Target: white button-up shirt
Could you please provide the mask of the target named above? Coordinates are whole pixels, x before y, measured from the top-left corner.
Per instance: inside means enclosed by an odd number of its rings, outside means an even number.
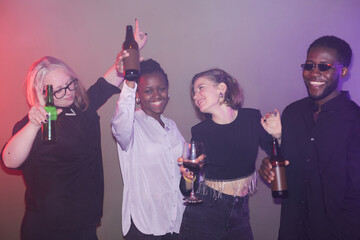
[[[122,224],[123,234],[126,235],[129,230],[131,223],[131,218],[138,229],[144,234],[163,235],[174,232],[179,233],[180,226],[184,207],[182,197],[179,188],[179,180],[181,176],[177,163],[177,159],[181,156],[184,140],[174,121],[165,117],[161,116],[161,120],[166,124],[164,128],[160,125],[158,121],[144,113],[140,108],[134,112],[135,106],[135,94],[137,86],[133,89],[124,84],[120,96],[112,121],[112,132],[117,141],[119,160],[124,183],[122,213]]]

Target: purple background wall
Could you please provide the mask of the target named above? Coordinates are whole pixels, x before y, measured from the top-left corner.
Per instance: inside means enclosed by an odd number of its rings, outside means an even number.
[[[195,73],[213,67],[223,68],[236,77],[245,91],[245,107],[258,108],[264,113],[275,108],[282,109],[291,102],[307,95],[302,81],[300,64],[304,62],[308,45],[316,38],[323,35],[336,35],[346,40],[352,47],[354,56],[349,78],[343,85],[343,89],[349,90],[353,99],[360,104],[360,63],[359,59],[360,47],[359,40],[360,2],[356,0],[306,0],[302,1],[282,0],[241,0],[204,0],[200,1],[133,0],[129,1],[107,0],[103,1],[89,0],[31,0],[0,0],[0,110],[1,114],[0,127],[0,145],[2,146],[10,137],[13,125],[28,112],[23,86],[25,75],[31,63],[45,55],[51,55],[62,59],[70,65],[88,87],[112,65],[124,39],[125,25],[134,23],[135,17],[140,20],[141,29],[149,34],[149,40],[142,54],[146,58],[154,58],[160,62],[169,75],[171,100],[164,115],[175,120],[186,139],[190,139],[190,127],[198,122],[190,103],[189,94],[189,81]],[[100,110],[102,131],[102,141],[106,187],[103,222],[98,232],[100,239],[121,239],[121,205],[122,183],[115,144],[111,136],[110,121],[118,97],[114,97]],[[19,230],[24,208],[24,184],[21,176],[1,169],[0,174],[0,239],[15,240],[19,239]],[[279,221],[279,205],[272,201],[268,187],[259,180],[259,193],[250,199],[251,211],[251,218],[255,239],[276,239]],[[260,151],[257,163],[263,158],[264,153]]]

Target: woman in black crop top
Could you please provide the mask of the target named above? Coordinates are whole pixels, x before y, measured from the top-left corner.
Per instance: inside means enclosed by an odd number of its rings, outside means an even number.
[[[180,231],[180,238],[184,240],[189,239],[253,239],[249,218],[248,198],[250,194],[255,192],[256,182],[255,162],[259,146],[266,151],[270,150],[272,137],[280,139],[281,133],[280,119],[278,114],[271,114],[262,119],[259,110],[240,108],[244,97],[236,79],[221,69],[211,69],[194,75],[191,85],[193,103],[197,111],[205,120],[191,128],[192,140],[200,141],[204,143],[206,158],[205,164],[202,170],[203,179],[197,192],[203,199],[203,203],[196,205],[188,205],[185,210]],[[184,196],[190,190],[182,177],[180,186]],[[182,166],[180,168],[185,178],[192,178],[192,174]]]

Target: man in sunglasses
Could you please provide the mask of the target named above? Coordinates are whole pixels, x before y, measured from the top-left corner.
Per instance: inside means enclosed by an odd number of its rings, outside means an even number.
[[[348,74],[352,55],[352,51],[348,43],[343,40],[333,36],[324,36],[314,41],[308,49],[305,63],[301,65],[303,69],[303,77],[309,96],[287,106],[282,115],[282,130],[281,149],[285,158],[289,160],[287,168],[287,176],[289,197],[282,200],[282,205],[279,235],[279,240],[304,239],[328,240],[333,239],[360,239],[360,109],[358,105],[350,100],[347,92],[340,90],[340,83]],[[268,160],[264,158],[259,172],[266,181],[270,182],[275,178]]]

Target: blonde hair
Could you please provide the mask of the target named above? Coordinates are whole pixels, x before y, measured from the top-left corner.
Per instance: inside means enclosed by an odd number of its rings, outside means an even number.
[[[30,106],[33,106],[40,103],[40,99],[45,97],[42,95],[44,87],[44,79],[46,74],[54,70],[60,69],[72,79],[77,79],[77,77],[73,70],[65,63],[60,60],[50,56],[45,56],[32,64],[28,71],[27,76],[25,80],[27,101]],[[79,80],[78,83],[78,87],[75,91],[75,96],[74,103],[80,110],[85,111],[89,104],[88,96],[84,87]]]

